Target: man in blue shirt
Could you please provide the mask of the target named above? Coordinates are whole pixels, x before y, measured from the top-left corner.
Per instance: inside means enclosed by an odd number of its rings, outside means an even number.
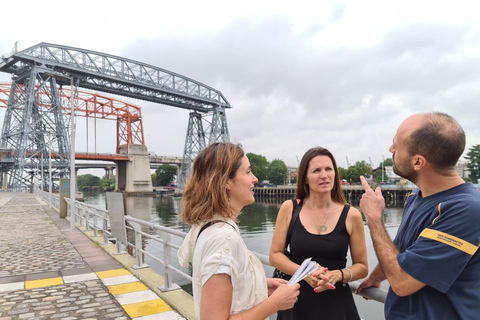
[[[394,172],[419,186],[407,200],[398,233],[394,241],[390,240],[383,223],[382,216],[385,205],[380,188],[373,191],[362,176],[361,179],[365,192],[361,199],[360,206],[367,220],[379,264],[357,289],[357,294],[364,288],[375,286],[379,287],[381,282],[386,279],[391,284],[385,305],[385,316],[387,320],[398,319],[480,319],[480,254],[478,248],[480,244],[480,192],[469,183],[465,183],[456,172],[455,165],[465,149],[465,133],[458,123],[449,115],[442,113],[429,113],[410,116],[399,127],[389,151],[393,153]]]

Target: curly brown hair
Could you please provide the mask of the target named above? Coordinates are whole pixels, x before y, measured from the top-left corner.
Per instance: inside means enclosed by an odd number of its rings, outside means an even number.
[[[197,225],[212,220],[213,216],[217,214],[227,219],[232,217],[234,210],[229,201],[226,186],[229,179],[235,178],[236,173],[241,165],[244,152],[240,144],[234,144],[227,142],[215,142],[200,152],[194,160],[191,177],[187,182],[182,195],[182,211],[179,219],[191,225]]]

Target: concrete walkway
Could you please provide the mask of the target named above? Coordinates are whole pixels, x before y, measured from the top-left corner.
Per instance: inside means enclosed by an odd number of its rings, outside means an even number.
[[[58,218],[58,213],[50,208],[46,202],[32,194],[14,193],[0,193],[0,320],[25,319],[49,319],[72,320],[78,319],[155,320],[173,320],[184,319],[153,291],[77,229],[71,231],[69,221]]]

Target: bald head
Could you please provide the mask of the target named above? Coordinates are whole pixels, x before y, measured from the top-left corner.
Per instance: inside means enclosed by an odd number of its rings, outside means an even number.
[[[444,113],[437,112],[431,113],[417,114],[406,119],[399,128],[408,132],[407,144],[410,155],[420,154],[424,156],[433,169],[439,173],[443,173],[454,168],[465,148],[465,133],[459,124],[450,116]]]

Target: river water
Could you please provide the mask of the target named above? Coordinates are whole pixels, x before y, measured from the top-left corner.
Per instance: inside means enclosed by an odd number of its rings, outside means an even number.
[[[257,199],[255,203],[244,208],[239,218],[238,225],[243,238],[246,244],[251,251],[257,252],[268,256],[277,214],[281,204],[285,199]],[[126,207],[127,213],[134,217],[150,221],[168,227],[186,232],[189,230],[189,226],[178,221],[180,209],[180,200],[168,197],[141,197],[130,199],[130,203]],[[373,301],[368,301],[358,296],[354,296],[361,318],[365,320],[384,320],[383,304]],[[384,219],[389,235],[393,238],[396,234],[403,209],[399,207],[385,209]],[[105,209],[105,194],[101,192],[84,192],[84,202]],[[369,262],[369,269],[372,270],[377,265],[377,261],[367,226],[366,228],[367,253]],[[187,291],[191,290],[188,283],[183,278],[175,278],[174,281]],[[145,263],[149,264],[152,268],[163,274],[160,265],[147,257]],[[147,244],[147,251],[161,255],[162,251],[155,244]],[[271,276],[273,268],[265,267],[267,276]],[[387,289],[388,285],[385,281],[382,288]],[[349,255],[347,265],[351,264]]]

